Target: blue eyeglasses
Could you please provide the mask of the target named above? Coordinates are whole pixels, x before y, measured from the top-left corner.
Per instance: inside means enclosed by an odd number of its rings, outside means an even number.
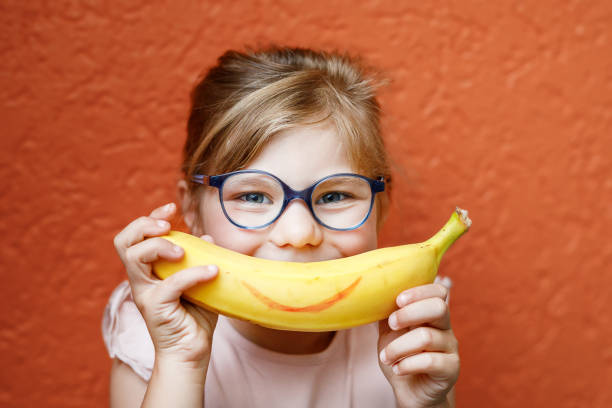
[[[358,174],[348,173],[333,174],[319,180],[304,190],[296,191],[274,175],[260,170],[241,170],[213,176],[197,174],[192,177],[193,182],[218,188],[220,204],[226,217],[234,226],[245,229],[259,229],[270,225],[278,219],[292,200],[301,199],[306,203],[315,220],[326,228],[342,231],[353,230],[363,225],[370,215],[376,193],[386,190],[383,176],[376,180]]]

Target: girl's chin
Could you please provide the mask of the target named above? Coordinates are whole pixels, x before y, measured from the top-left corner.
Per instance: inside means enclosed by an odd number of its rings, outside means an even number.
[[[227,317],[233,327],[238,329],[242,329],[255,330],[261,333],[265,332],[271,334],[283,334],[287,336],[304,336],[310,334],[319,334],[323,332],[309,332],[299,331],[283,330],[266,327],[258,324],[236,318]]]

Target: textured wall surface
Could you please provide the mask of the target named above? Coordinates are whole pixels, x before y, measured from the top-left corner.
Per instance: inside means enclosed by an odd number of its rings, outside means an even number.
[[[382,236],[383,246],[421,240],[439,228],[456,204],[469,210],[475,226],[446,256],[440,272],[453,278],[452,317],[463,363],[456,395],[459,407],[612,407],[612,322],[609,291],[612,286],[612,159],[612,1],[395,1],[391,0],[339,1],[191,1],[169,2],[129,1],[13,1],[0,2],[0,173],[2,182],[0,210],[1,314],[0,321],[0,407],[57,407],[108,406],[109,361],[100,336],[100,318],[109,293],[125,276],[112,245],[112,237],[133,219],[174,198],[190,89],[196,77],[228,48],[274,43],[351,51],[380,68],[391,81],[380,97],[385,113],[385,138],[392,151],[397,184],[391,216]]]

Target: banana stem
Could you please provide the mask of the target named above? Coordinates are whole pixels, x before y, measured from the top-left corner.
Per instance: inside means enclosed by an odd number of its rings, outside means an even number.
[[[456,207],[455,211],[445,225],[437,233],[424,243],[433,246],[436,250],[437,257],[436,262],[438,266],[442,257],[448,248],[464,233],[469,229],[472,223],[468,216],[468,212],[458,207]]]

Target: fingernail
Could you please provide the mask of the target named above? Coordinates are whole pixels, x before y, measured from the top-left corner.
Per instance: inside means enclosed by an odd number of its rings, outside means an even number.
[[[385,349],[383,349],[380,354],[380,359],[383,363],[387,364],[388,362],[387,360],[386,353]]]
[[[182,253],[182,248],[180,246],[174,245],[172,249],[173,251],[174,252],[178,254]]]
[[[169,223],[166,221],[162,220],[158,220],[157,223],[157,225],[161,228],[167,228],[169,227]]]
[[[399,369],[398,364],[396,364],[392,366],[392,369],[395,374],[399,374]]]
[[[163,208],[163,211],[168,212],[174,207],[174,203],[170,203],[166,204]]]
[[[216,273],[218,271],[218,267],[215,265],[208,265],[208,270],[212,273]]]
[[[402,294],[398,296],[397,301],[398,306],[401,307],[405,306],[408,302],[408,296],[404,294]]]
[[[389,317],[388,322],[388,323],[391,329],[395,329],[394,330],[398,328],[398,322],[396,314],[393,314]]]

